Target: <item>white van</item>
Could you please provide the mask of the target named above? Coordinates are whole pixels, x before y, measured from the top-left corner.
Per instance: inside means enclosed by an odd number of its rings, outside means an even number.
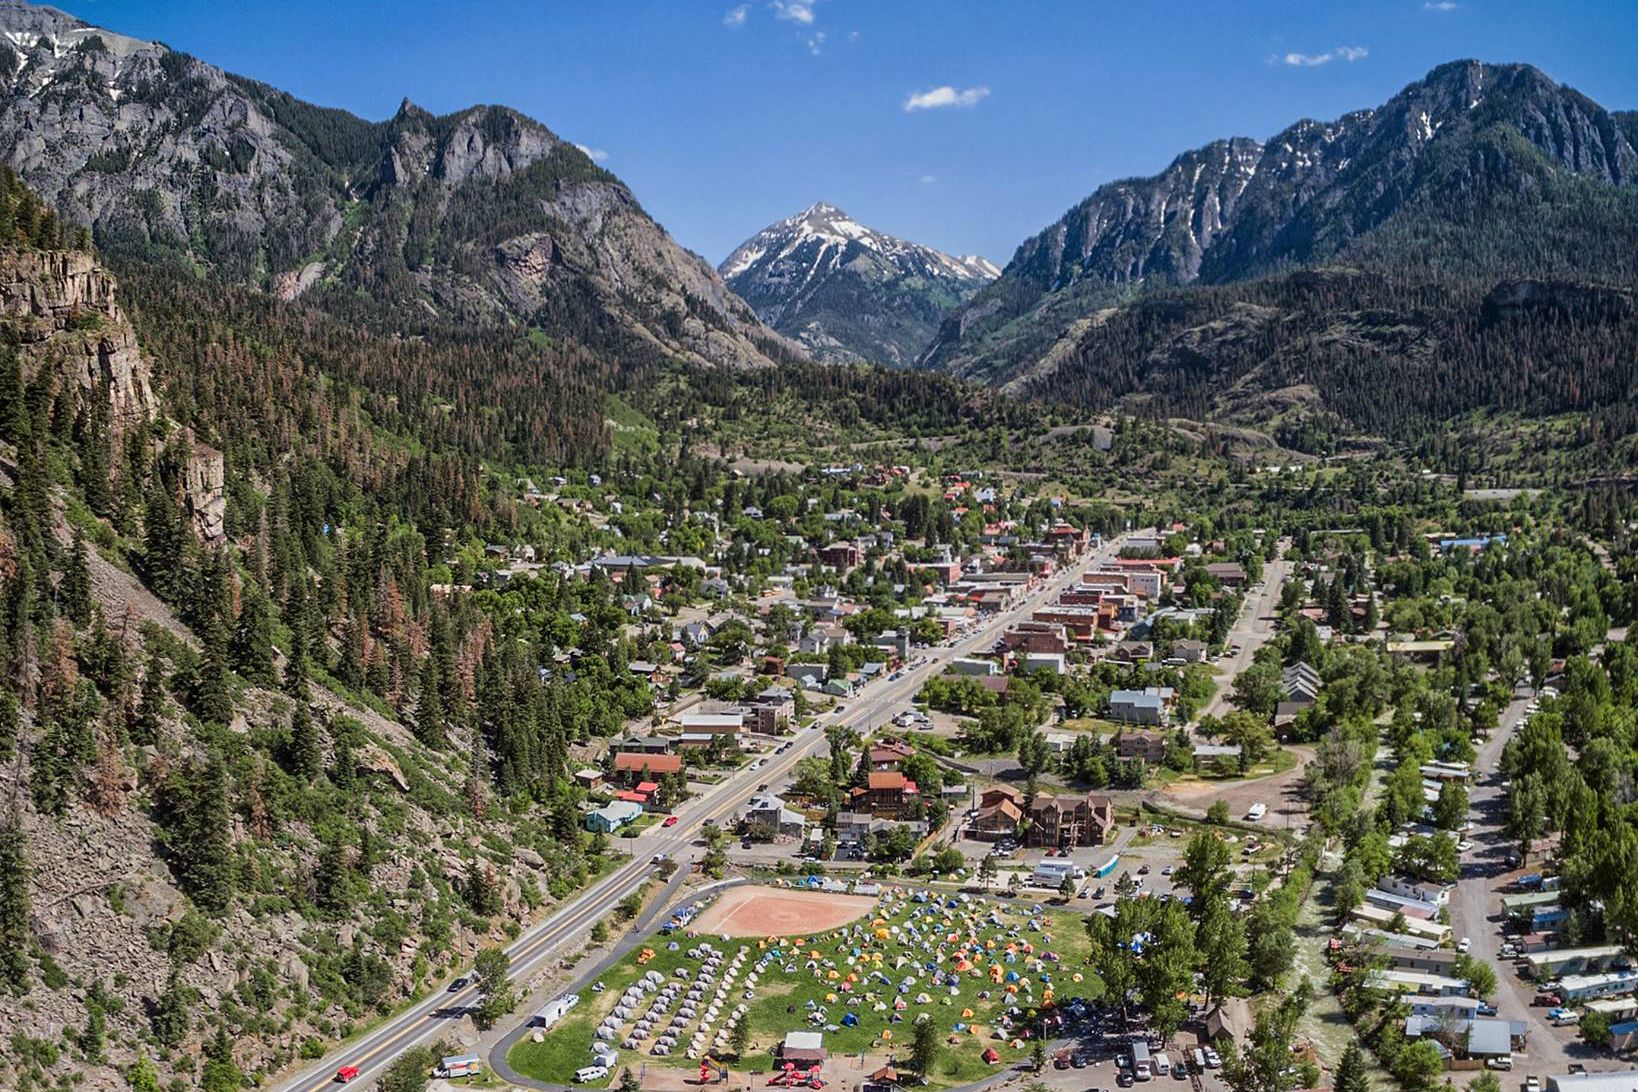
[[[1171,1067],[1170,1060],[1168,1054],[1164,1052],[1155,1054],[1153,1067],[1155,1075],[1163,1077],[1169,1075]]]
[[[579,1069],[575,1074],[574,1079],[576,1084],[586,1084],[606,1080],[609,1075],[609,1068],[604,1065],[592,1065]]]
[[[1193,1049],[1192,1054],[1192,1064],[1196,1073],[1204,1073],[1206,1069],[1206,1061],[1203,1052],[1199,1047]]]

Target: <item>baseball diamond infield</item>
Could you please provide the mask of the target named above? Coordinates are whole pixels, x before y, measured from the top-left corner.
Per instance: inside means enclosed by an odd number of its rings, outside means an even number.
[[[752,886],[730,889],[692,923],[690,928],[701,935],[724,935],[732,937],[764,937],[823,933],[851,922],[871,912],[879,900],[874,897]]]

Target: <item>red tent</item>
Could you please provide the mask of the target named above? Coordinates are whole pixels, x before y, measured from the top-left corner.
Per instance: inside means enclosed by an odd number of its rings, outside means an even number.
[[[996,1064],[1000,1059],[1000,1054],[992,1047],[985,1049],[982,1055],[982,1059],[988,1064]]]

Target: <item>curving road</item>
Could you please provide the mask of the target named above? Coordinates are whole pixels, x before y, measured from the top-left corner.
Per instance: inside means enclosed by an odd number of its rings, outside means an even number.
[[[555,957],[560,948],[586,931],[655,871],[659,855],[676,858],[686,866],[693,859],[693,842],[707,821],[726,824],[758,790],[758,783],[773,783],[790,772],[797,761],[824,747],[826,726],[844,725],[864,733],[888,720],[952,659],[988,650],[1006,626],[1028,619],[1033,611],[1071,585],[1091,565],[1114,558],[1121,542],[1117,537],[1045,582],[1012,609],[991,617],[965,636],[920,652],[918,665],[901,671],[898,678],[880,679],[866,687],[841,710],[819,717],[814,724],[797,732],[785,754],[769,756],[757,770],[747,768],[675,809],[680,821],[671,828],[655,826],[624,842],[635,857],[523,933],[505,950],[511,959],[513,980],[523,981]],[[432,994],[390,1018],[359,1039],[333,1051],[319,1061],[269,1086],[277,1092],[319,1092],[332,1084],[339,1066],[357,1066],[359,1081],[374,1081],[401,1052],[437,1038],[477,1000],[477,988],[469,985],[457,991]]]

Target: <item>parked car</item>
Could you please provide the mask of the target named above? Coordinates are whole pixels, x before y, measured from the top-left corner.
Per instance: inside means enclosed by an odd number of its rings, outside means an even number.
[[[1221,1056],[1214,1049],[1208,1048],[1204,1050],[1205,1065],[1209,1070],[1221,1067]]]
[[[1541,1083],[1536,1075],[1531,1075],[1526,1078],[1524,1085],[1525,1092],[1541,1092]]]
[[[1461,954],[1467,954],[1471,947],[1471,938],[1466,936],[1462,936],[1457,945],[1457,952]]]
[[[1510,1055],[1489,1058],[1486,1062],[1486,1066],[1492,1070],[1505,1071],[1510,1071],[1512,1067],[1512,1060]]]

